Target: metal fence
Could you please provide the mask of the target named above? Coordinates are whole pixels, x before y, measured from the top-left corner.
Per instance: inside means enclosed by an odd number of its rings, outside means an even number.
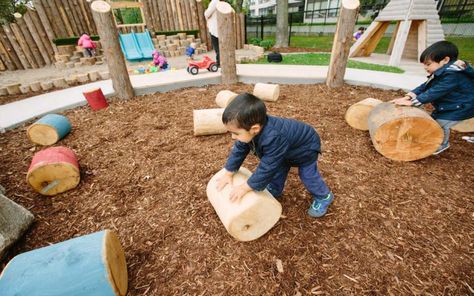
[[[446,36],[459,36],[474,37],[474,0],[438,0],[437,6],[444,31]],[[339,8],[312,10],[289,13],[288,17],[290,42],[291,42],[291,36],[300,35],[329,35],[334,34],[338,15],[339,15]],[[262,39],[275,35],[276,27],[276,15],[266,15],[254,17],[246,16],[246,30],[247,42],[256,37]],[[385,0],[377,4],[361,6],[359,13],[357,26],[368,26],[372,20],[376,18],[378,14],[390,0]],[[389,28],[387,34],[391,33],[394,28]]]

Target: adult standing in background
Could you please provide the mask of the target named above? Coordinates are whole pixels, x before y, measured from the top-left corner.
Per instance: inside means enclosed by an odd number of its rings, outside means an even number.
[[[205,11],[204,13],[206,20],[208,29],[211,36],[211,40],[212,46],[214,49],[216,53],[216,62],[218,67],[220,67],[220,59],[219,46],[218,33],[217,12],[216,7],[219,0],[211,0],[208,7]]]

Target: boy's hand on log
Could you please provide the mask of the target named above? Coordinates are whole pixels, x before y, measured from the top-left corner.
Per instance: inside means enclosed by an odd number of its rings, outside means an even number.
[[[250,191],[252,191],[252,189],[246,182],[238,186],[233,187],[233,188],[229,196],[231,202],[233,202],[240,201],[244,195]]]
[[[393,103],[397,105],[409,106],[413,105],[413,104],[410,97],[406,96],[402,98],[398,98],[391,101]]]
[[[466,69],[466,63],[462,60],[457,60],[454,64],[464,69]]]
[[[223,176],[218,179],[217,182],[217,190],[220,191],[228,184],[233,185],[233,177],[234,173],[232,172],[226,171]]]

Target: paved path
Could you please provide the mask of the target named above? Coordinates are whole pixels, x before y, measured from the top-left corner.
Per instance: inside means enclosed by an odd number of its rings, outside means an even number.
[[[111,80],[104,80],[40,95],[0,106],[0,131],[11,129],[21,124],[48,113],[58,112],[87,104],[82,92],[100,87],[106,96],[110,97],[114,95]],[[287,84],[311,84],[324,82],[327,74],[327,66],[299,66],[275,65],[237,64],[237,72],[239,81],[245,83],[265,82]],[[178,70],[142,75],[132,75],[131,79],[136,95],[159,92],[165,92],[185,87],[202,86],[212,84],[219,84],[221,80],[221,73],[210,73],[205,70],[195,76],[189,74],[183,69]],[[397,74],[354,69],[347,69],[345,77],[346,83],[354,85],[364,85],[386,89],[399,89],[410,90],[425,81],[425,76],[419,75]]]

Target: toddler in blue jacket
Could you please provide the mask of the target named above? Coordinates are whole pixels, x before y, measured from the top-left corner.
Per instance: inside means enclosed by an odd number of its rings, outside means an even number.
[[[317,165],[318,154],[321,150],[320,138],[314,128],[302,122],[290,119],[275,117],[267,115],[265,103],[251,94],[244,93],[237,96],[225,109],[222,118],[223,122],[235,141],[235,143],[225,166],[226,173],[218,180],[217,189],[221,190],[228,184],[232,185],[232,176],[240,167],[250,151],[260,159],[259,165],[247,182],[239,186],[235,186],[230,193],[230,200],[234,202],[239,200],[248,192],[252,190],[259,191],[266,189],[277,199],[282,193],[288,173],[291,167],[298,167],[300,179],[313,197],[313,201],[308,210],[308,214],[313,217],[323,217],[335,197],[329,189],[319,173]]]
[[[446,41],[439,41],[426,48],[421,55],[420,59],[429,75],[427,81],[411,91],[402,98],[393,100],[394,104],[412,106],[410,105],[418,106],[429,103],[433,104],[434,110],[431,115],[438,123],[444,131],[444,136],[443,141],[439,148],[433,154],[438,154],[449,148],[449,140],[450,128],[460,121],[474,117],[474,69],[469,65],[461,61],[457,61],[458,55],[458,49],[453,43]]]

